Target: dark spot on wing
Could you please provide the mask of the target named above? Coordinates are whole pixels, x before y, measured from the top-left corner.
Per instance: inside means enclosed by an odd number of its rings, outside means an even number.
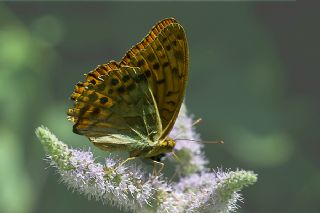
[[[131,55],[128,53],[127,52],[126,57],[129,59],[131,59]]]
[[[124,81],[122,82],[126,82],[129,81],[130,77],[129,75],[124,75],[122,79]]]
[[[141,74],[137,75],[137,76],[135,80],[137,83],[138,83],[142,81],[146,80],[146,78],[145,74]]]
[[[177,104],[173,101],[167,101],[166,103],[171,105],[174,106]]]
[[[89,95],[88,96],[90,101],[93,102],[98,99],[98,95],[97,94],[93,92],[94,93],[92,93]]]
[[[165,64],[164,62],[162,66],[164,67],[162,68],[167,68],[165,67],[169,66],[169,62],[165,62]]]
[[[167,92],[166,97],[173,96],[171,95],[178,94],[179,93],[179,89],[178,91],[174,92],[176,91],[169,91]]]
[[[114,86],[118,84],[119,82],[119,80],[115,78],[112,78],[110,82],[112,86],[113,85]]]
[[[96,77],[92,72],[92,71],[88,73],[87,76],[91,76],[92,78],[96,78]]]
[[[165,82],[165,79],[161,79],[156,81],[157,84],[161,84]]]
[[[162,42],[166,42],[167,41],[167,37],[164,37],[162,40]]]
[[[124,86],[119,86],[121,87],[117,88],[117,92],[120,93],[124,93],[125,91],[125,90]]]
[[[158,70],[160,66],[159,63],[155,63],[153,66],[154,69]]]
[[[159,51],[160,51],[162,50],[162,46],[160,45],[158,46],[157,46],[156,50]]]
[[[177,60],[183,60],[183,55],[182,51],[176,51],[175,50],[174,55]]]
[[[178,74],[178,70],[175,66],[174,68],[173,66],[172,71],[174,74]]]
[[[79,114],[79,118],[82,117],[83,114],[90,108],[89,105],[85,105],[84,107],[80,109]]]
[[[142,59],[140,59],[137,64],[138,67],[140,67],[144,65],[145,63],[146,62]]]
[[[173,113],[174,111],[173,109],[172,111],[166,108],[162,108],[161,111],[167,111],[169,113]]]
[[[97,85],[97,90],[102,91],[105,89],[106,85],[104,82],[101,83]]]
[[[177,36],[177,39],[182,40],[183,38],[182,34],[180,32]]]
[[[127,86],[127,90],[131,91],[135,88],[135,84],[133,83]]]
[[[108,101],[108,97],[101,97],[100,99],[100,103],[103,104],[107,103]]]
[[[97,69],[102,70],[107,70],[105,66],[103,65],[99,65]]]
[[[151,76],[151,72],[148,68],[148,71],[147,69],[145,73],[147,77],[150,77]]]
[[[98,108],[94,108],[92,112],[90,113],[93,115],[98,115],[100,113],[100,109]]]
[[[172,42],[174,46],[177,46],[177,41],[175,40]]]
[[[113,94],[113,89],[109,89],[108,92],[109,95]]]

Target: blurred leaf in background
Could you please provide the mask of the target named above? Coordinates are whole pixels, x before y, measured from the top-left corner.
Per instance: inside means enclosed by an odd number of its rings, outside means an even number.
[[[52,48],[61,38],[61,28],[58,29],[58,25],[54,18],[46,18],[41,17],[33,22],[31,27],[29,28],[7,7],[2,3],[0,5],[1,22],[0,35],[0,86],[1,84],[0,94],[1,114],[0,129],[1,141],[0,148],[1,174],[0,189],[0,212],[10,212],[14,213],[25,212],[32,212],[37,201],[39,193],[43,186],[44,182],[44,175],[38,175],[43,169],[44,164],[41,160],[41,149],[32,142],[33,136],[28,133],[34,130],[32,124],[39,119],[38,111],[39,107],[43,107],[43,100],[50,100],[50,97],[46,97],[49,93],[39,93],[39,89],[48,90],[47,84],[49,68],[55,59],[55,53]],[[44,25],[50,26],[50,33],[48,29],[41,29]],[[37,158],[29,158],[28,155],[32,155],[36,153]],[[47,35],[42,35],[41,32],[47,32]],[[51,25],[46,25],[46,21]]]

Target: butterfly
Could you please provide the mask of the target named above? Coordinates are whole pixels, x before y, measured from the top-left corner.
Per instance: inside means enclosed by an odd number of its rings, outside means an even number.
[[[172,151],[176,143],[173,139],[168,136],[177,118],[185,93],[188,74],[188,46],[185,32],[182,26],[173,18],[166,18],[155,25],[143,40],[128,51],[120,62],[113,61],[98,66],[87,74],[84,82],[77,83],[71,97],[74,102],[73,108],[68,109],[68,119],[74,123],[73,128],[74,133],[86,136],[94,145],[103,150],[110,151],[128,151],[130,157],[155,158]]]

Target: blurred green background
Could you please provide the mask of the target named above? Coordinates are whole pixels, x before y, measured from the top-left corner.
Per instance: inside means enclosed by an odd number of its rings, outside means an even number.
[[[72,124],[66,120],[66,109],[73,104],[68,98],[77,82],[84,79],[83,75],[95,67],[112,59],[119,60],[130,47],[140,41],[156,22],[166,17],[175,17],[184,27],[187,33],[190,49],[190,75],[186,97],[187,108],[197,117],[202,117],[204,121],[197,127],[204,140],[225,140],[225,145],[205,145],[205,152],[210,161],[210,167],[241,168],[254,171],[259,174],[259,183],[244,190],[244,203],[240,203],[240,212],[320,212],[319,125],[320,104],[319,81],[319,41],[319,12],[316,5],[297,3],[132,3],[83,3],[39,3],[2,3],[0,8],[0,213],[57,212],[114,212],[118,210],[86,198],[69,190],[59,182],[59,176],[44,160],[45,154],[34,133],[34,129],[41,124],[47,126],[62,140],[74,147],[88,148],[90,144],[85,138],[72,133]]]

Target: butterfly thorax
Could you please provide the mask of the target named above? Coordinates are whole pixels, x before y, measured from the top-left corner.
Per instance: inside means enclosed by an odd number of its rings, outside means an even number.
[[[176,143],[172,138],[168,137],[156,143],[156,145],[146,147],[146,148],[139,150],[135,150],[130,152],[130,157],[138,157],[149,158],[161,155],[161,154],[171,152],[175,146]]]

